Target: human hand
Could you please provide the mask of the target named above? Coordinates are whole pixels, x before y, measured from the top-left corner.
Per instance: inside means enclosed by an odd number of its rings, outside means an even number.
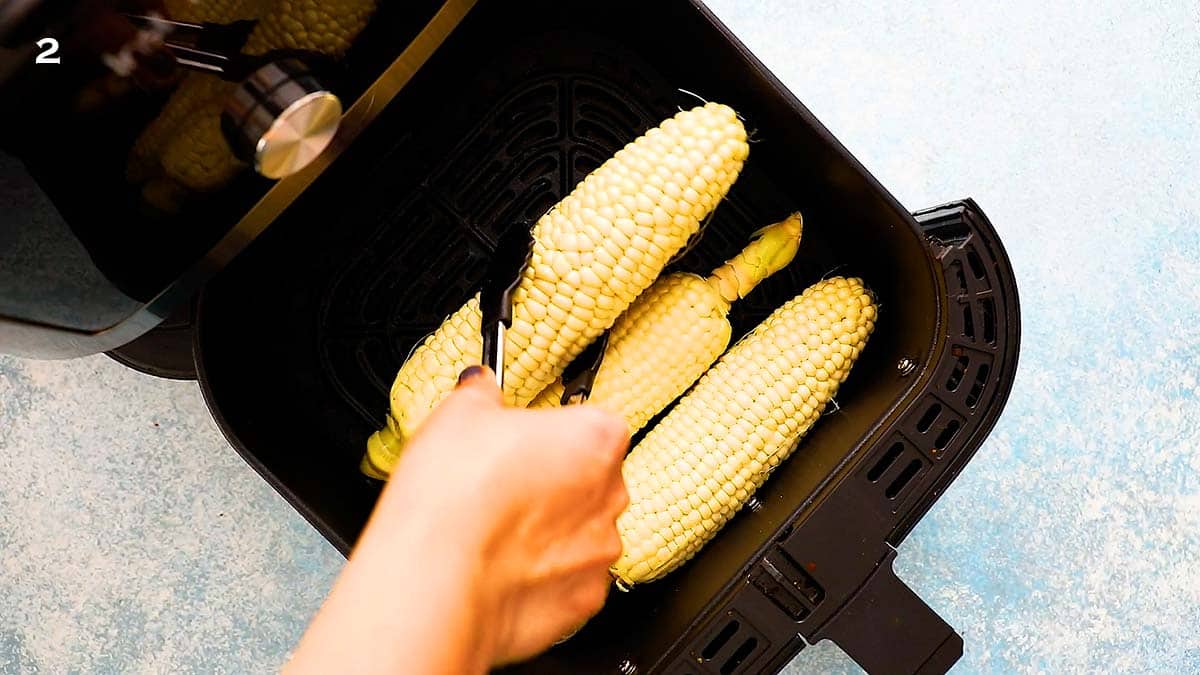
[[[621,419],[591,406],[572,406],[558,410],[534,411],[505,408],[490,371],[478,370],[436,411],[411,440],[384,497],[380,512],[391,508],[391,495],[400,495],[399,504],[410,510],[414,499],[436,507],[471,545],[483,566],[476,579],[484,642],[491,642],[495,664],[531,657],[584,622],[603,606],[611,581],[608,569],[622,551],[615,520],[628,503],[620,469],[629,441],[628,429]]]
[[[336,664],[340,670],[359,672],[475,672],[535,655],[587,620],[603,606],[610,584],[608,569],[622,551],[615,521],[628,502],[619,469],[630,439],[621,419],[588,405],[542,410],[506,409],[490,371],[471,368],[457,390],[438,407],[408,444],[345,571],[288,666],[317,672]]]

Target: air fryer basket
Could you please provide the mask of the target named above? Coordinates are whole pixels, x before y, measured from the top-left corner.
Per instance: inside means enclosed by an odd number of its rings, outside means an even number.
[[[806,219],[799,259],[736,305],[731,318],[739,335],[812,282],[831,273],[861,276],[880,298],[877,330],[830,412],[758,494],[756,506],[735,518],[695,560],[660,582],[613,596],[604,611],[573,639],[517,670],[528,672],[749,673],[778,669],[808,642],[831,637],[872,672],[941,672],[962,652],[958,636],[890,574],[892,550],[963,466],[999,415],[1015,369],[1018,321],[1012,270],[986,218],[968,201],[912,218],[770,74],[697,2],[610,2],[601,13],[584,3],[482,1],[446,44],[361,137],[277,223],[205,290],[197,312],[196,357],[201,384],[216,418],[234,447],[342,552],[351,548],[380,489],[357,472],[366,437],[383,422],[391,378],[411,347],[474,291],[498,235],[523,219],[537,217],[622,144],[694,100],[681,89],[730,104],[744,115],[755,139],[745,171],[680,269],[705,271],[737,251],[751,231],[798,208]]]

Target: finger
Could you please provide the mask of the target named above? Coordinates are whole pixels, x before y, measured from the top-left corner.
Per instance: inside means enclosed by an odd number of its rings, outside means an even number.
[[[539,610],[526,614],[523,630],[527,631],[526,637],[539,644],[537,652],[561,639],[564,635],[579,628],[593,617],[603,608],[612,585],[611,578],[607,567],[591,569],[563,577],[536,589],[528,596],[529,606]]]
[[[615,521],[615,517],[611,520],[602,521],[596,545],[599,563],[605,571],[618,560],[624,549],[624,545]]]
[[[540,467],[539,471],[528,475],[529,480],[548,487],[547,495],[555,495],[560,503],[555,508],[578,514],[605,512],[614,499],[613,493],[622,488],[620,468],[628,443],[628,431],[622,419],[600,410],[583,406],[570,406],[548,410],[513,410],[508,413],[517,420],[527,437],[522,447],[524,461]]]
[[[495,375],[491,369],[485,366],[476,365],[465,368],[459,376],[455,391],[452,395],[451,399],[463,399],[482,402],[490,402],[497,405],[502,404],[503,396],[496,382]]]
[[[611,515],[613,521],[630,505],[630,497],[621,472],[618,471],[613,484],[610,489],[609,494],[609,500],[606,506],[606,512]]]
[[[621,513],[628,507],[630,500],[621,468],[603,467],[593,473],[587,484],[586,513],[591,514],[600,520],[608,523],[610,528]]]
[[[549,573],[568,572],[576,574],[607,570],[620,556],[623,551],[623,543],[615,521],[615,517],[607,517],[598,514],[575,528],[575,534],[564,536],[562,545],[549,550],[546,555],[555,564],[546,566]]]
[[[523,660],[541,652],[558,641],[567,633],[580,626],[592,614],[591,605],[595,605],[595,598],[577,597],[583,594],[580,590],[581,575],[571,575],[529,587],[522,596],[520,611],[513,617],[514,629],[510,635],[498,645],[497,665]]]
[[[602,609],[607,599],[611,584],[611,578],[606,567],[593,569],[581,574],[575,575],[565,593],[566,604],[569,609],[570,626],[589,620]]]
[[[555,409],[545,412],[555,415],[554,423],[545,425],[545,429],[556,437],[548,439],[551,444],[564,445],[593,456],[600,462],[601,468],[607,471],[620,466],[628,449],[630,437],[628,427],[623,418],[596,406],[578,405]]]
[[[628,451],[630,440],[630,432],[627,424],[622,417],[595,406],[584,406],[579,409],[580,413],[587,416],[583,422],[594,437],[605,460],[613,467],[619,467]]]

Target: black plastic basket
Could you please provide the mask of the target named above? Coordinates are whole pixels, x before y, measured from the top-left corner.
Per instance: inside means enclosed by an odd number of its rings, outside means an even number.
[[[1003,407],[1016,367],[1019,311],[1011,267],[988,220],[969,200],[910,215],[701,4],[680,0],[646,4],[620,0],[604,7],[544,0],[517,4],[485,0],[354,145],[257,241],[206,289],[197,309],[195,353],[203,390],[219,424],[234,447],[341,551],[350,549],[366,520],[380,488],[357,472],[366,437],[383,422],[391,378],[411,347],[475,290],[498,235],[523,219],[536,218],[617,148],[693,99],[681,89],[730,104],[744,115],[755,139],[746,168],[699,243],[677,267],[704,271],[736,252],[751,231],[798,208],[806,217],[804,240],[797,261],[736,305],[731,318],[738,335],[815,280],[833,273],[861,276],[880,298],[881,311],[875,334],[838,398],[839,408],[826,416],[755,498],[695,560],[662,581],[611,597],[607,608],[572,639],[514,672],[754,673],[776,671],[809,642],[832,638],[870,672],[942,672],[961,655],[962,640],[891,574],[894,549],[977,449]]]

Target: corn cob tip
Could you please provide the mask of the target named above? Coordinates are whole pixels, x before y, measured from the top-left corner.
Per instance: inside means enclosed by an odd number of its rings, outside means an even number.
[[[774,235],[782,238],[787,238],[796,242],[800,241],[803,230],[803,217],[801,212],[797,211],[791,213],[787,217],[780,221],[760,228],[751,234],[751,240],[757,240],[770,234],[775,233]]]
[[[744,297],[765,279],[786,267],[794,258],[798,251],[803,229],[803,218],[799,212],[794,212],[782,221],[763,227],[752,234],[752,241],[736,256],[715,270],[707,280],[728,304]]]

